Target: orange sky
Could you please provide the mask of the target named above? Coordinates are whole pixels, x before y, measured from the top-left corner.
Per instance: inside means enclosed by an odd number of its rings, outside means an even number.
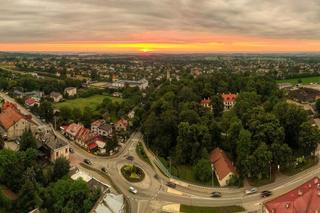
[[[78,52],[92,52],[127,53],[152,52],[159,53],[199,53],[222,52],[315,52],[320,51],[320,41],[312,40],[297,40],[275,39],[260,39],[256,38],[252,39],[238,38],[229,38],[221,39],[220,37],[219,42],[204,40],[200,42],[193,41],[181,42],[164,41],[158,42],[122,42],[114,43],[98,41],[100,42],[90,42],[85,41],[79,42],[52,42],[30,43],[0,43],[0,51],[43,51]]]

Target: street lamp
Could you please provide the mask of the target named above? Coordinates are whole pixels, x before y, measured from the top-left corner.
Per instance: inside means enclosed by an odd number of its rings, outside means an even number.
[[[213,164],[211,164],[212,174],[212,187],[214,187],[213,174],[214,176],[214,168]]]

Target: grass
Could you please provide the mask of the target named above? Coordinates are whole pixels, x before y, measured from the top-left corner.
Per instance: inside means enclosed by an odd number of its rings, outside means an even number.
[[[181,180],[189,183],[194,184],[205,186],[212,186],[212,182],[211,178],[208,182],[202,182],[196,179],[193,173],[193,168],[192,166],[182,165],[174,165],[172,162],[171,169],[171,174]],[[170,173],[170,164],[168,161],[161,157],[158,158],[167,169]],[[213,182],[215,187],[218,187],[219,185],[218,181],[215,175],[213,177]]]
[[[136,147],[136,151],[138,155],[140,158],[141,159],[147,163],[152,166],[152,164],[150,160],[146,154],[144,149],[141,143],[139,142],[137,146]]]
[[[277,83],[285,83],[298,84],[299,78],[302,82],[301,84],[319,83],[320,83],[320,76],[310,76],[312,77],[307,77],[295,78],[289,79],[277,80]]]
[[[145,175],[141,168],[138,167],[133,165],[126,165],[121,168],[121,172],[123,176],[127,181],[132,182],[140,182],[144,179]]]
[[[104,99],[108,97],[109,98],[114,102],[120,102],[124,101],[120,98],[113,97],[104,95],[95,95],[85,98],[79,98],[68,100],[64,102],[59,103],[55,103],[54,106],[55,107],[59,109],[60,109],[63,107],[68,107],[73,109],[74,108],[78,108],[82,111],[85,109],[83,108],[89,107],[93,110],[95,111],[96,110],[98,105],[102,103]]]
[[[234,206],[216,207],[199,207],[193,206],[181,205],[180,210],[180,212],[187,213],[231,213],[245,211],[245,209],[239,206]]]
[[[272,176],[271,180],[270,178],[256,179],[252,180],[248,180],[248,181],[251,186],[258,187],[272,183],[275,181],[275,176]]]

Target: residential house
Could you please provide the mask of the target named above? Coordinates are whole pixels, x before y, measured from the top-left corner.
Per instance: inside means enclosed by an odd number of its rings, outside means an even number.
[[[72,123],[72,124],[65,126],[60,127],[60,128],[65,136],[67,136],[69,139],[74,140],[76,139],[76,137],[81,129],[85,127],[81,124]]]
[[[63,98],[62,94],[58,92],[51,92],[50,94],[50,98],[52,98],[54,102],[60,102]]]
[[[224,108],[225,111],[229,110],[235,105],[237,96],[239,95],[237,94],[230,93],[226,94],[223,93],[222,96],[223,100]]]
[[[71,97],[76,95],[77,93],[77,88],[73,87],[67,87],[66,89],[65,87],[64,94],[66,94]]]
[[[206,98],[208,99],[205,98],[201,100],[200,105],[211,110],[212,110],[211,98]]]
[[[224,186],[228,185],[228,182],[230,178],[234,175],[236,175],[236,169],[231,161],[223,150],[219,148],[215,148],[211,153],[210,158],[211,164],[214,170],[216,176],[220,185],[220,186]]]
[[[94,121],[91,125],[91,131],[98,134],[98,135],[107,137],[111,137],[113,132],[113,126],[109,124],[106,123],[105,120],[101,119],[100,120]]]
[[[129,126],[129,124],[127,120],[123,118],[119,119],[115,124],[115,127],[116,131],[120,132],[121,131],[127,131]]]
[[[98,127],[99,127],[107,122],[103,119],[98,119],[100,120],[97,120],[91,123],[91,131],[94,132],[98,133]]]
[[[40,106],[40,100],[34,97],[29,97],[25,100],[25,104],[28,108],[36,106]]]
[[[9,109],[13,109],[17,110],[17,105],[15,103],[7,102],[9,101],[4,101],[4,103],[2,105],[1,110],[3,111]]]
[[[310,180],[306,182],[294,189],[278,197],[268,201],[264,203],[263,212],[270,213],[296,213],[300,212],[311,213],[316,213],[320,211],[320,181],[319,177],[315,177]]]
[[[9,140],[14,140],[18,138],[28,129],[33,130],[35,129],[35,126],[30,117],[22,114],[16,109],[11,108],[7,108],[7,109],[1,111],[0,116],[0,125],[4,130],[7,134],[8,141]]]
[[[125,209],[125,203],[124,196],[121,194],[118,195],[110,193],[108,193],[104,195],[103,199],[99,200],[98,204],[97,205],[91,212],[94,213],[117,213],[122,213],[126,212]]]

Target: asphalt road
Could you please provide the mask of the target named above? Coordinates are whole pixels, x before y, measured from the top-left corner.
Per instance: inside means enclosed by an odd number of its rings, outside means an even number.
[[[244,188],[237,189],[229,188],[213,188],[197,186],[183,186],[177,185],[176,189],[172,192],[168,192],[168,188],[165,184],[169,179],[160,172],[155,166],[151,166],[139,158],[135,150],[138,142],[143,143],[143,138],[141,134],[137,132],[133,133],[119,152],[113,156],[107,157],[99,157],[87,152],[66,138],[58,132],[54,133],[59,137],[68,142],[76,153],[70,154],[70,161],[72,165],[81,167],[80,163],[85,159],[90,159],[93,164],[92,167],[96,169],[106,168],[110,177],[120,190],[129,200],[131,212],[143,213],[151,212],[152,209],[160,212],[161,203],[165,203],[169,202],[200,206],[215,206],[238,205],[244,206],[248,210],[261,210],[261,203],[284,193],[300,185],[315,176],[320,176],[320,167],[317,165],[296,175],[289,177],[284,177],[277,179],[274,183],[258,188],[258,191],[269,190],[273,192],[272,196],[266,199],[261,199],[259,193],[246,196],[244,194]],[[121,166],[128,163],[132,163],[142,168],[146,175],[145,180],[140,183],[132,184],[125,180],[120,173]],[[100,176],[97,172],[91,171],[90,175],[107,184],[111,184],[104,178]],[[37,117],[33,116],[33,121],[37,124],[49,128],[53,128],[49,125],[45,124]],[[211,198],[209,193],[213,191],[219,191],[223,194],[221,198]],[[128,191],[129,186],[134,186],[139,192],[135,195]],[[0,92],[1,97],[12,102],[16,101]],[[18,104],[18,108],[24,113],[30,114],[30,112]],[[146,152],[152,162],[154,156],[145,148]],[[134,157],[132,162],[125,158],[130,155]],[[159,209],[154,209],[155,204]],[[154,178],[157,173],[158,178]]]

